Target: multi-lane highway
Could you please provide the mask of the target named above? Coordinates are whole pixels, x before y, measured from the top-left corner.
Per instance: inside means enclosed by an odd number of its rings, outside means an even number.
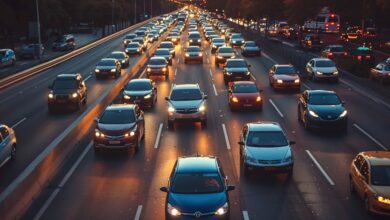
[[[176,54],[170,71],[169,81],[159,77],[153,77],[157,85],[158,99],[155,109],[145,110],[146,137],[138,153],[131,149],[129,153],[119,152],[107,152],[103,154],[95,154],[92,145],[92,130],[80,141],[81,149],[70,156],[66,164],[24,215],[25,219],[164,219],[165,194],[159,190],[161,186],[165,186],[177,157],[192,155],[214,155],[219,157],[230,183],[237,187],[230,194],[230,219],[374,219],[365,213],[363,202],[349,193],[349,166],[357,152],[369,150],[388,150],[390,139],[387,130],[390,124],[389,109],[385,106],[377,103],[342,83],[322,83],[304,82],[302,89],[323,89],[335,91],[345,101],[349,116],[348,134],[317,132],[309,132],[297,121],[297,98],[299,94],[291,92],[276,92],[268,84],[268,71],[273,64],[290,62],[272,51],[263,51],[263,57],[245,58],[251,66],[252,79],[262,91],[263,111],[255,111],[231,112],[227,103],[227,88],[223,81],[222,70],[215,65],[209,42],[202,40],[202,46],[204,53],[203,64],[184,64],[184,49],[187,43],[187,30],[182,34],[180,43],[175,48]],[[93,73],[96,62],[116,50],[123,50],[122,39],[117,38],[99,46],[27,80],[6,89],[0,95],[2,121],[15,129],[18,139],[17,160],[0,169],[0,190],[3,191],[42,151],[107,90],[112,88],[117,80],[111,79],[97,81]],[[241,129],[245,123],[256,121],[274,121],[280,123],[290,140],[297,141],[293,148],[295,156],[294,176],[289,181],[284,174],[272,175],[256,175],[249,178],[244,176],[241,171],[238,141]],[[199,124],[185,123],[176,124],[174,129],[167,129],[167,104],[164,97],[169,95],[172,84],[197,83],[208,96],[208,126],[203,130]],[[88,91],[88,104],[80,112],[52,115],[48,114],[47,105],[47,88],[58,74],[80,72],[86,80]],[[144,78],[146,74],[142,70],[132,78]],[[139,58],[133,57],[130,66]],[[126,74],[127,70],[122,70],[122,74]],[[119,95],[115,102],[120,102]],[[241,50],[235,49],[239,55]]]

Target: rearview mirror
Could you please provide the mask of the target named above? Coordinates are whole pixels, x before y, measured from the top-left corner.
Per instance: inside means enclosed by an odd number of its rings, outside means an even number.
[[[164,192],[168,192],[168,188],[166,187],[162,187],[161,186],[160,191]]]
[[[230,185],[227,187],[227,191],[230,191],[235,190],[235,186],[234,185]]]

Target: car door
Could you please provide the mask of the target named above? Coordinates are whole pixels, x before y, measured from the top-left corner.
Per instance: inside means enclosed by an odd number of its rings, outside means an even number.
[[[358,193],[361,198],[364,198],[367,187],[369,183],[369,169],[367,161],[364,159],[358,173],[357,178],[356,185],[356,189]]]
[[[245,148],[246,144],[246,140],[248,132],[248,127],[249,126],[245,125],[242,130],[241,134],[240,135],[240,142],[242,142],[242,144],[240,144],[240,152],[243,159],[245,158],[245,152],[246,154]]]

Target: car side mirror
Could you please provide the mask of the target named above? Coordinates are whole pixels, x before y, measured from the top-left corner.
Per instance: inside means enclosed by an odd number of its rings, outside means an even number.
[[[204,95],[204,99],[208,99],[208,96],[206,95]]]
[[[97,123],[99,122],[99,119],[98,118],[94,118],[94,122]]]
[[[160,191],[164,192],[168,192],[168,188],[166,187],[162,187],[161,186]]]
[[[239,141],[238,144],[240,145],[244,145],[244,142],[243,141]]]
[[[344,105],[347,103],[344,101],[341,102],[343,106]]]
[[[165,100],[168,101],[171,99],[169,97],[165,97]]]
[[[235,186],[233,185],[228,185],[227,190],[228,191],[230,191],[235,190]]]
[[[289,144],[292,145],[296,144],[296,142],[294,141],[289,141]]]

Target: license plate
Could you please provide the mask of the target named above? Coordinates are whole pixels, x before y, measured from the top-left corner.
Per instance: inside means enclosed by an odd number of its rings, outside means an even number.
[[[247,107],[252,107],[252,104],[245,104],[242,106]]]
[[[120,144],[120,141],[109,141],[109,144]]]
[[[141,100],[134,100],[134,103],[139,104],[137,103],[141,103]]]

